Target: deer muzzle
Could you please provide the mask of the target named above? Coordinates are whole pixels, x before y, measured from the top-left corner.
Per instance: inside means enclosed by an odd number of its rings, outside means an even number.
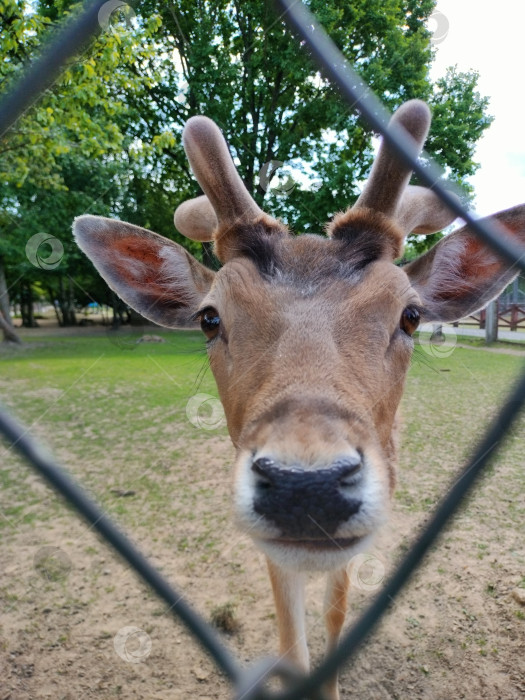
[[[255,475],[255,483],[253,507],[256,513],[271,521],[280,531],[281,539],[330,545],[332,538],[341,524],[347,521],[358,512],[361,506],[361,500],[353,495],[360,480],[362,463],[359,456],[354,459],[340,460],[328,468],[308,470],[283,466],[268,458],[259,458],[252,463],[252,470]]]

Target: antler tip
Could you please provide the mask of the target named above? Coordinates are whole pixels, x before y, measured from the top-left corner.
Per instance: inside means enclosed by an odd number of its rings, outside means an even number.
[[[213,240],[213,235],[218,223],[214,210],[206,196],[200,196],[181,203],[176,209],[174,213],[174,223],[177,230],[186,237],[199,242],[208,242]]]
[[[186,122],[184,127],[182,136],[184,145],[187,149],[188,144],[192,142],[196,142],[206,138],[212,133],[216,139],[223,139],[222,135],[218,127],[213,120],[203,115],[197,115],[189,118]]]
[[[429,107],[424,101],[417,99],[412,99],[403,104],[395,113],[392,119],[402,124],[409,133],[418,141],[424,141],[430,127],[431,119],[431,112]]]

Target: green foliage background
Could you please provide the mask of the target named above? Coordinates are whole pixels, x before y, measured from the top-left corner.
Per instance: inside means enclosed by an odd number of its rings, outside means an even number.
[[[202,260],[202,247],[179,236],[173,226],[173,211],[180,202],[199,193],[181,146],[181,131],[188,116],[204,112],[222,128],[246,186],[267,211],[281,217],[298,232],[319,231],[333,214],[353,203],[371,166],[374,144],[372,132],[319,74],[271,2],[256,0],[180,0],[172,3],[149,0],[113,13],[110,24],[86,51],[67,66],[60,79],[17,123],[0,142],[0,268],[4,270],[11,296],[16,299],[24,284],[50,297],[62,294],[65,279],[74,281],[74,303],[108,298],[108,290],[71,240],[71,219],[84,212],[119,217],[180,241]],[[309,6],[362,77],[392,110],[413,96],[428,100],[435,118],[426,149],[444,168],[445,177],[463,187],[466,200],[472,194],[467,179],[478,167],[473,158],[476,143],[490,122],[487,99],[478,94],[476,73],[460,73],[453,67],[433,85],[429,77],[433,49],[426,23],[435,6],[434,0],[310,0]],[[82,10],[82,4],[69,0],[0,0],[0,78],[3,91],[9,89],[69,16]],[[66,252],[57,270],[42,270],[29,264],[24,247],[31,236],[43,230],[61,239]],[[282,161],[281,184],[291,174],[296,184],[286,195],[259,187],[259,171],[271,160]],[[427,245],[428,241],[416,242],[409,252]]]

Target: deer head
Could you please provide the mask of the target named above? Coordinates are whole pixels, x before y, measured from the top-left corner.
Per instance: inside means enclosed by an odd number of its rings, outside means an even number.
[[[442,239],[434,248],[404,268],[394,265],[409,232],[429,233],[446,227],[454,217],[430,190],[407,185],[412,173],[382,144],[368,181],[355,206],[333,218],[326,235],[292,235],[284,224],[261,211],[242,184],[220,131],[212,121],[200,115],[189,120],[182,136],[190,164],[205,195],[181,204],[175,214],[175,225],[186,237],[213,242],[222,267],[216,274],[198,263],[183,247],[139,227],[99,217],[83,216],[75,220],[75,238],[113,290],[142,315],[169,328],[201,328],[206,337],[209,358],[236,451],[235,496],[237,520],[268,556],[281,623],[281,646],[286,646],[301,627],[296,615],[290,622],[291,570],[343,568],[353,553],[364,547],[387,515],[389,498],[395,484],[396,416],[413,347],[412,335],[421,321],[452,321],[474,312],[500,293],[516,273],[464,228]],[[414,99],[401,107],[394,116],[421,149],[431,121],[427,105]],[[496,215],[513,234],[524,239],[525,209],[524,205]],[[288,653],[306,666],[306,651]],[[331,640],[338,636],[338,622],[332,625]]]

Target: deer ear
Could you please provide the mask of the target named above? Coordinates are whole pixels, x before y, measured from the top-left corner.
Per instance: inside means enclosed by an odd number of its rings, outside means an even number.
[[[161,236],[133,225],[96,216],[85,215],[75,219],[73,230],[77,243],[90,259],[106,282],[126,303],[145,317],[160,325],[172,328],[197,328],[199,323],[192,318],[203,297],[207,294],[214,278],[214,273],[196,260],[181,246]]]
[[[452,322],[471,314],[482,308],[499,295],[518,273],[518,269],[504,261],[465,226],[457,231],[444,238],[428,252],[403,268],[421,299],[425,310],[424,317],[426,321]],[[497,214],[490,218],[504,225],[510,235],[525,245],[525,205],[521,205]]]

